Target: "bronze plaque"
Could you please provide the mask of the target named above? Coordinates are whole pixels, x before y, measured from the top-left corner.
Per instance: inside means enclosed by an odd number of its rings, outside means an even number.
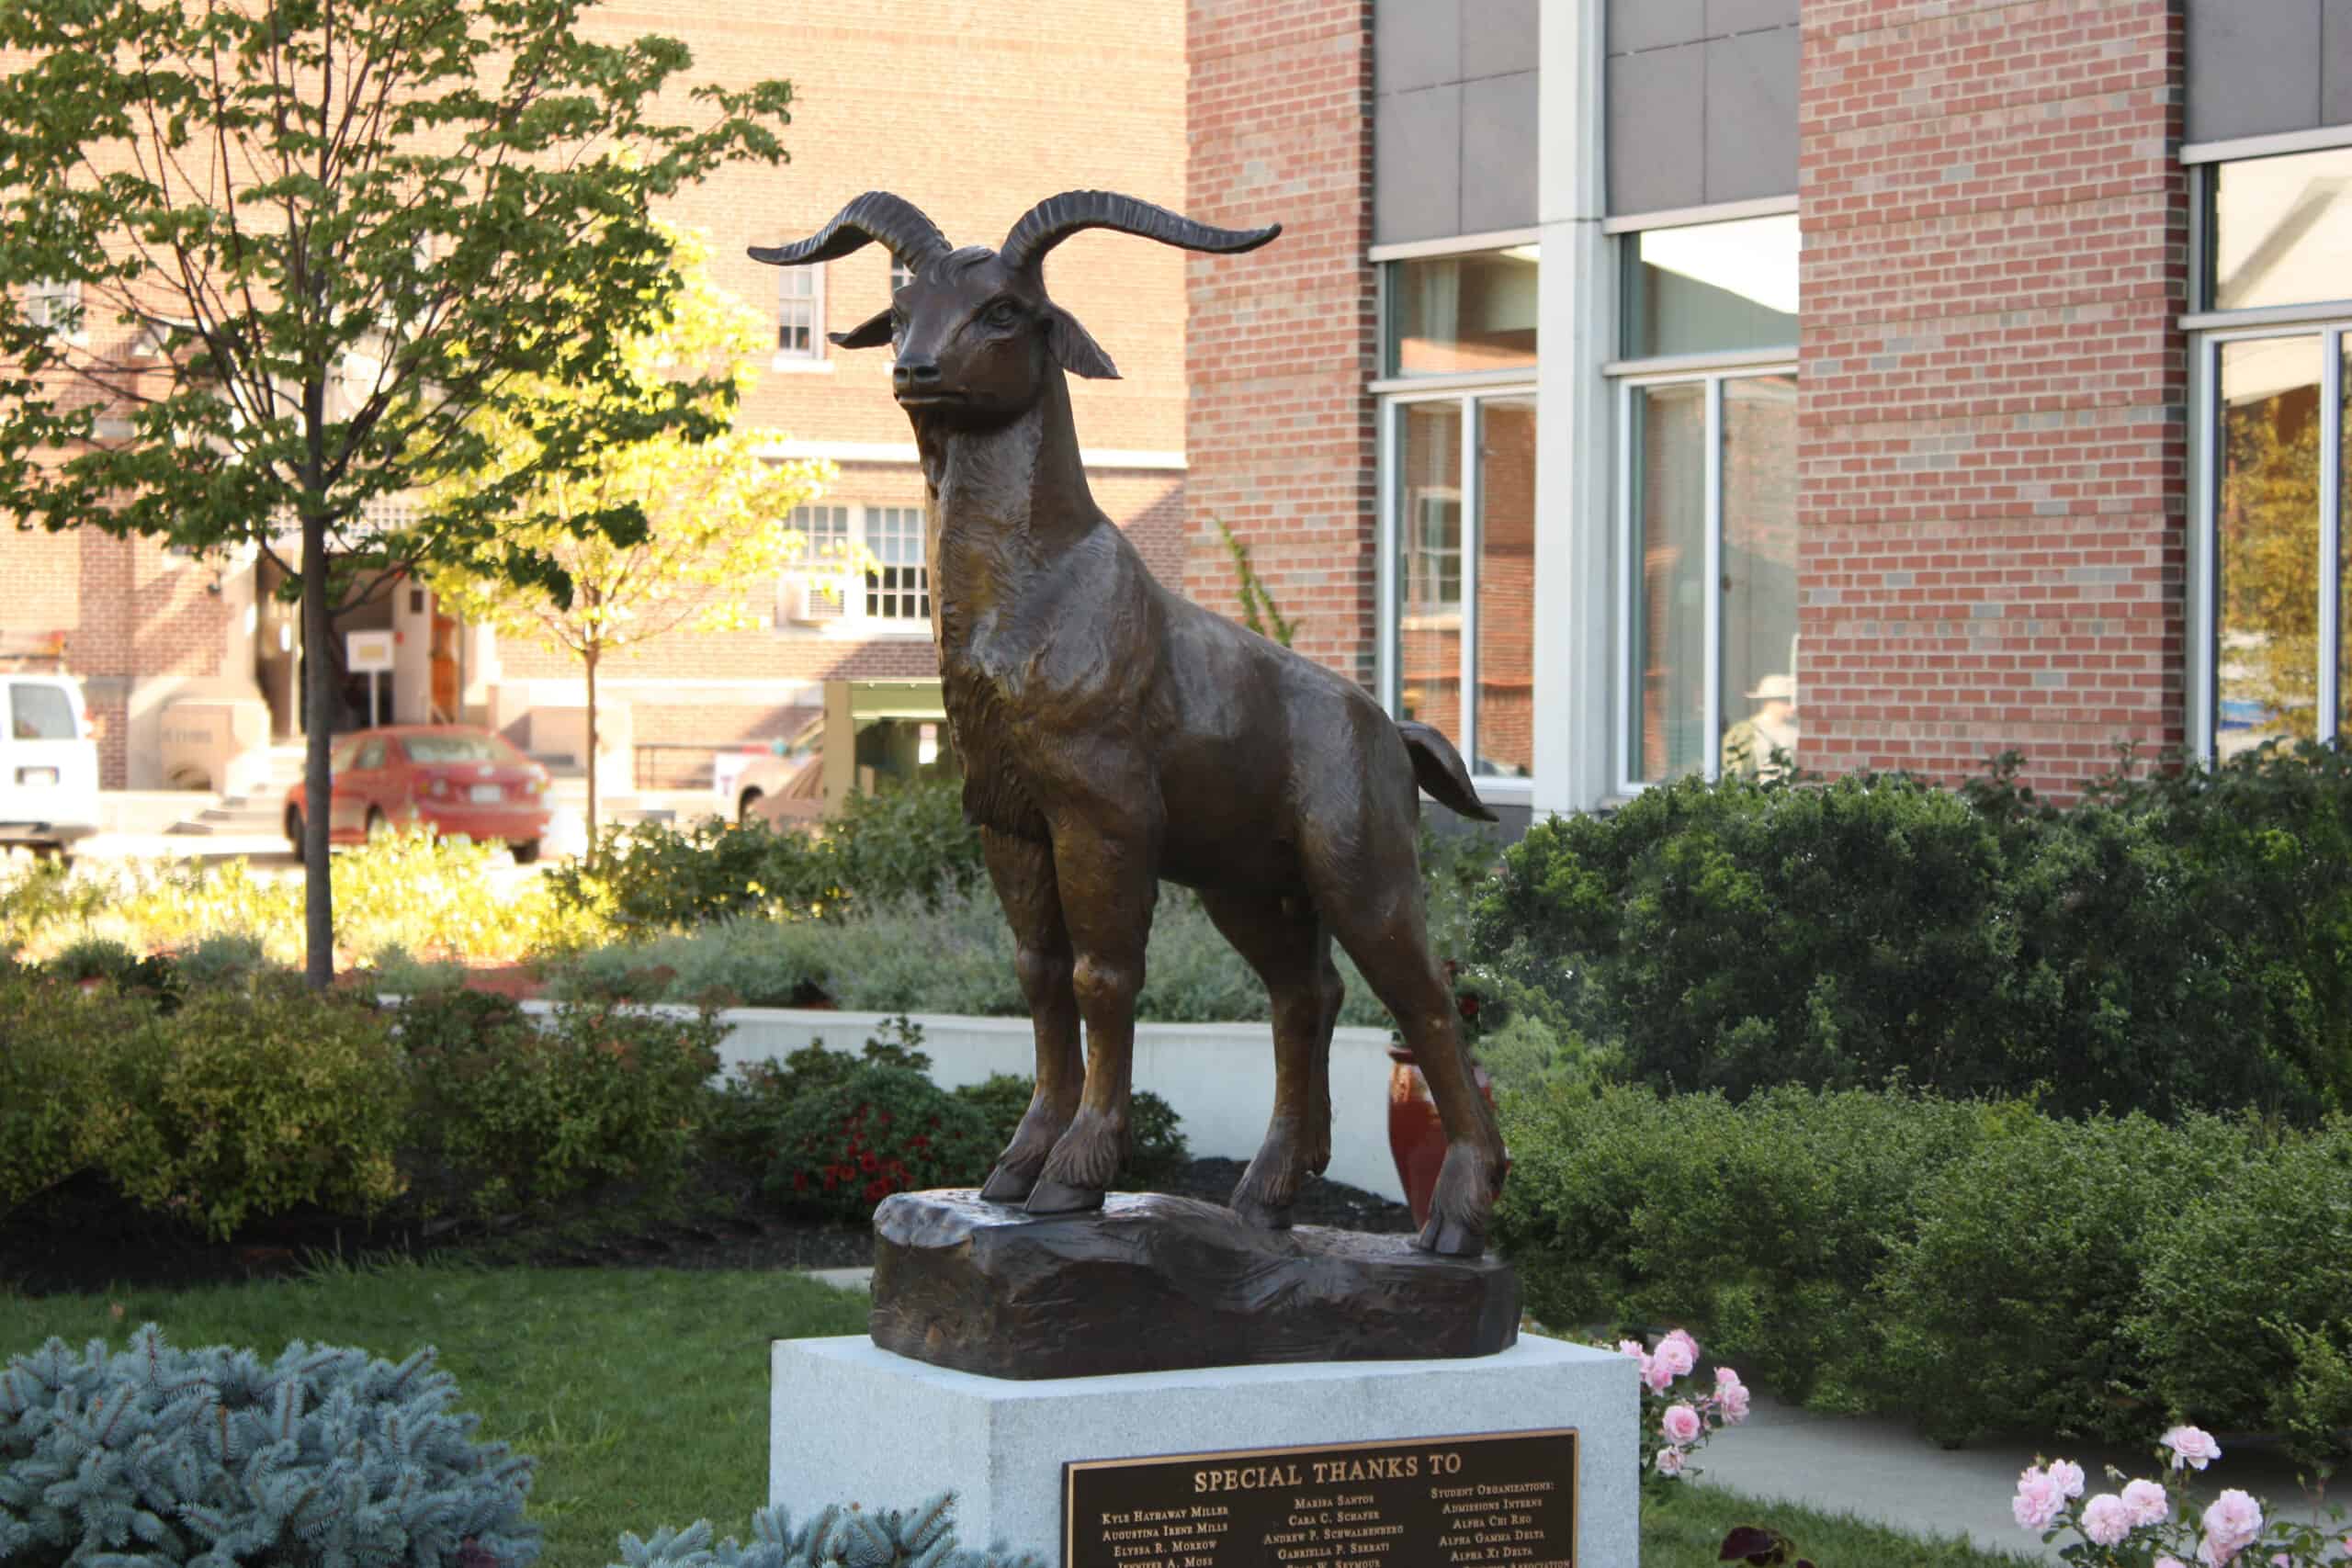
[[[1577,1435],[1573,1427],[1341,1445],[1268,1449],[1065,1463],[1064,1568],[1575,1568]]]

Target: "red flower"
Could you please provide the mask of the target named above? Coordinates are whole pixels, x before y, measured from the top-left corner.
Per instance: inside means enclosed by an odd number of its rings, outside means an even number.
[[[889,1182],[878,1179],[868,1184],[865,1190],[865,1196],[869,1202],[878,1202],[891,1192],[892,1189]]]
[[[805,1170],[795,1172],[794,1182],[794,1190],[798,1191],[805,1191],[808,1184],[808,1173]]]
[[[910,1141],[909,1146],[912,1149],[918,1151],[928,1149],[931,1142],[927,1136],[919,1134]]]
[[[858,1168],[863,1173],[872,1175],[880,1168],[879,1162],[873,1153],[869,1151],[860,1153],[858,1159]]]
[[[1479,1002],[1476,995],[1463,994],[1457,999],[1457,1008],[1463,1019],[1469,1021],[1475,1022],[1478,1015]]]

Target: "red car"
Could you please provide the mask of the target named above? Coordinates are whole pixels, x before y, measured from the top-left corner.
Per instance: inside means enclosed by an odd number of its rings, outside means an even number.
[[[364,730],[339,739],[331,756],[333,788],[328,830],[330,842],[355,843],[384,832],[422,827],[444,836],[507,842],[517,863],[535,862],[551,814],[548,773],[502,738],[480,728],[458,726],[401,726]],[[300,856],[305,829],[306,789],[300,782],[289,792],[285,817],[285,833]]]

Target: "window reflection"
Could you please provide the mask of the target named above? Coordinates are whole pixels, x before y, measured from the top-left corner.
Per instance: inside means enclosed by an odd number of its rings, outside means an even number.
[[[1653,782],[1697,771],[1704,765],[1705,485],[1706,386],[1691,382],[1634,390],[1634,558],[1639,575],[1631,613],[1634,689],[1629,751],[1637,779]]]
[[[1634,358],[1795,344],[1798,337],[1799,223],[1795,214],[1643,231],[1625,242],[1624,354]]]
[[[1522,779],[1532,775],[1536,424],[1534,400],[1489,398],[1479,402],[1479,516],[1476,582],[1476,699],[1474,773]]]
[[[2212,309],[2230,310],[2352,299],[2352,276],[2344,259],[2352,253],[2352,147],[2223,164],[2215,168]]]
[[[1536,362],[1538,252],[1532,244],[1497,252],[1407,261],[1390,265],[1389,375],[1434,375],[1532,367]]]
[[[1769,777],[1780,770],[1774,752],[1796,755],[1798,729],[1797,645],[1796,385],[1792,375],[1733,379],[1724,383],[1721,467],[1724,595],[1721,649],[1723,661],[1721,765],[1724,773]]]
[[[1398,470],[1398,708],[1401,716],[1431,724],[1452,737],[1460,736],[1461,702],[1462,535],[1461,487],[1462,404],[1450,401],[1400,405]]]
[[[2342,397],[2337,427],[2340,488],[2338,510],[2339,549],[2341,554],[2339,576],[2339,613],[2337,620],[2337,735],[2352,741],[2352,333],[2338,337]]]
[[[2314,738],[2317,703],[2321,339],[2305,335],[2221,344],[2222,457],[2217,504],[2220,558],[2217,754],[2224,759],[2274,739]]]

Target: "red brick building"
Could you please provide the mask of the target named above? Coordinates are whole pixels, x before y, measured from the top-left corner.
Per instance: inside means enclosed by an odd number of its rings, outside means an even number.
[[[684,39],[695,57],[690,79],[738,85],[781,74],[796,86],[786,166],[728,170],[674,202],[665,216],[707,233],[718,282],[775,321],[775,348],[742,418],[786,434],[775,457],[830,459],[840,478],[801,521],[820,536],[863,543],[889,566],[875,579],[813,592],[798,575],[772,585],[773,624],[756,633],[676,635],[600,671],[600,725],[616,782],[686,783],[715,744],[784,737],[822,709],[825,682],[935,676],[922,556],[923,492],[910,430],[889,397],[888,351],[843,352],[825,342],[887,302],[891,260],[881,247],[785,275],[748,260],[743,249],[811,233],[859,191],[884,185],[917,201],[957,243],[997,243],[1032,202],[1069,187],[1108,186],[1173,205],[1184,197],[1185,18],[1175,0],[1028,0],[1011,7],[921,0],[783,0],[752,8],[702,0],[657,6],[620,0],[590,12],[588,26],[616,39],[657,31]],[[187,561],[147,543],[0,531],[0,649],[62,638],[94,710],[107,718],[103,768],[108,787],[162,788],[179,777],[232,790],[259,777],[268,741],[293,735],[295,626],[269,603],[268,568],[253,560]],[[1097,499],[1170,581],[1182,576],[1184,270],[1179,253],[1130,239],[1088,234],[1064,244],[1051,262],[1053,290],[1114,357],[1125,379],[1076,383],[1072,398]],[[581,672],[566,656],[453,624],[416,585],[345,618],[339,632],[389,627],[400,636],[389,704],[402,722],[442,716],[490,723],[541,754],[577,754],[582,739]]]
[[[1489,800],[1511,813],[1598,807],[1660,779],[1740,766],[1782,739],[1813,770],[1904,767],[1952,777],[2014,748],[2035,784],[2063,789],[2109,764],[2121,743],[2225,755],[2267,736],[2335,736],[2349,728],[2346,367],[2352,333],[2352,9],[2315,0],[1192,0],[1189,205],[1208,222],[1287,224],[1283,240],[1250,256],[1192,262],[1187,583],[1214,603],[1227,588],[1210,519],[1239,530],[1305,647],[1456,735]]]

